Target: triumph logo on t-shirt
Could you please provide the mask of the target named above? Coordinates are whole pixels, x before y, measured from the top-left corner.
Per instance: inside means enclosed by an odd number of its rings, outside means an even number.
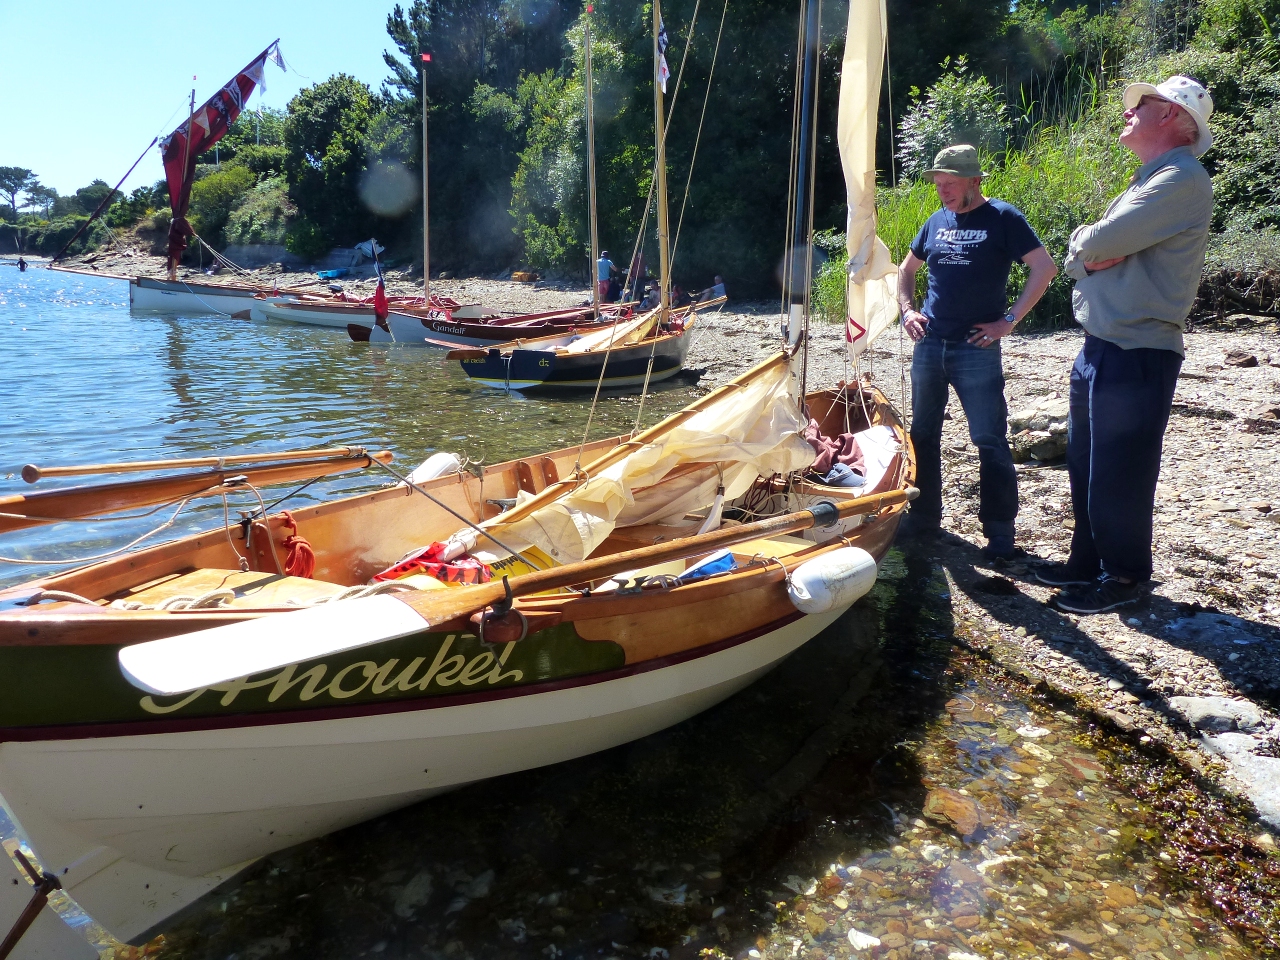
[[[934,235],[935,242],[940,246],[945,246],[949,252],[938,263],[957,265],[968,265],[972,262],[968,256],[973,248],[987,239],[989,231],[982,229],[939,228]]]

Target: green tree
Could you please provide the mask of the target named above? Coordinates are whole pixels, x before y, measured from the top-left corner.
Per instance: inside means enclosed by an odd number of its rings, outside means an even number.
[[[515,222],[510,213],[512,181],[522,143],[522,130],[509,111],[490,109],[498,102],[513,103],[521,78],[561,68],[565,57],[564,30],[572,18],[571,5],[550,0],[414,0],[407,9],[397,4],[387,19],[387,29],[397,51],[383,54],[392,76],[386,82],[412,135],[414,153],[404,159],[421,169],[421,53],[432,54],[428,65],[430,200],[434,258],[442,265],[498,266],[510,263],[521,255]]]
[[[346,74],[339,74],[301,91],[290,101],[284,134],[286,152],[284,163],[290,193],[302,217],[318,229],[328,242],[350,242],[368,236],[372,217],[359,200],[359,184],[366,162],[365,133],[381,106],[367,85]]]
[[[7,204],[15,213],[21,208],[17,197],[38,182],[32,170],[14,166],[2,166],[0,170],[0,197],[7,199]]]
[[[971,70],[966,58],[962,56],[952,65],[948,63],[945,73],[923,94],[913,90],[914,102],[900,123],[897,156],[902,172],[907,176],[917,176],[929,166],[937,152],[949,144],[968,143],[988,154],[1001,155],[1007,143],[1010,125],[1005,104],[987,79]]]
[[[112,193],[113,187],[100,179],[95,179],[90,184],[75,191],[75,199],[82,213],[92,215],[107,196]]]
[[[40,210],[46,220],[51,219],[52,209],[59,197],[57,190],[37,183],[26,188],[27,207]]]
[[[197,233],[213,246],[222,246],[225,242],[223,231],[232,213],[255,185],[255,176],[245,167],[234,165],[212,173],[195,182],[192,187],[189,212],[190,220]]]
[[[289,223],[298,211],[289,198],[285,178],[277,176],[264,179],[251,189],[230,214],[224,232],[228,244],[280,244],[284,242]]]

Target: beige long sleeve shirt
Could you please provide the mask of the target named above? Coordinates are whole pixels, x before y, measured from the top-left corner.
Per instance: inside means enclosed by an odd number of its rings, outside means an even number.
[[[1072,294],[1075,318],[1088,333],[1127,349],[1144,348],[1167,349],[1185,355],[1183,341],[1186,319],[1194,303],[1204,264],[1212,206],[1212,185],[1209,175],[1187,147],[1178,147],[1140,166],[1130,186],[1112,202],[1101,220],[1080,227],[1073,233],[1063,270],[1078,281]],[[1122,256],[1126,259],[1108,269],[1087,273],[1083,264]]]

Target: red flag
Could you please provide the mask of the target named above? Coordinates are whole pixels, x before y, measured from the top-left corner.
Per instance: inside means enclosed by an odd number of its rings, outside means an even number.
[[[185,218],[189,207],[192,179],[198,156],[212,147],[225,133],[238,116],[256,86],[264,86],[264,70],[268,56],[279,65],[278,42],[273,44],[191,115],[189,119],[162,141],[161,147],[173,216],[169,237],[169,264],[176,264],[193,232]]]
[[[389,307],[382,278],[380,275],[374,298],[375,319],[380,323],[384,323],[389,315]]]

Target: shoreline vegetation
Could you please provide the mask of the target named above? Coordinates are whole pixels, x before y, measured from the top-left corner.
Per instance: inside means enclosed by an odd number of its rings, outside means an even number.
[[[432,4],[416,1],[387,16],[389,76],[379,92],[342,73],[305,88],[282,110],[245,111],[213,151],[200,157],[189,215],[197,231],[215,249],[253,244],[283,247],[302,265],[376,235],[391,265],[421,271],[421,120],[419,52],[434,52],[430,69],[432,246],[435,270],[474,275],[533,270],[550,279],[585,280],[587,271],[582,20],[564,4],[532,23],[506,8],[491,23],[463,0]],[[1280,32],[1280,0],[1124,0],[1077,6],[1041,0],[1010,8],[999,0],[960,0],[922,22],[902,0],[888,4],[891,73],[880,109],[879,230],[898,260],[937,198],[918,175],[939,147],[957,140],[977,144],[991,173],[985,192],[1020,207],[1058,261],[1074,227],[1096,219],[1136,165],[1115,139],[1121,124],[1120,93],[1126,81],[1186,73],[1205,83],[1215,98],[1214,146],[1204,158],[1215,184],[1215,218],[1197,316],[1280,312]],[[693,21],[693,0],[674,0],[667,10],[674,63],[685,70],[673,99],[667,150],[682,216],[673,279],[689,290],[704,287],[719,273],[738,296],[772,298],[783,236],[760,226],[784,222],[787,142],[759,131],[788,130],[794,46],[790,31],[763,29],[784,18],[774,3],[736,12],[726,19],[717,55],[715,22]],[[628,263],[651,181],[649,49],[645,18],[631,11],[598,8],[592,17],[602,244]],[[0,251],[53,255],[111,189],[102,179],[63,197],[21,167],[0,167]],[[816,244],[827,258],[815,282],[818,312],[835,320],[843,315],[843,190],[834,137],[825,137],[817,159]],[[79,254],[125,246],[160,254],[170,219],[164,181],[121,195],[76,247]],[[1061,274],[1024,324],[1041,330],[1070,326],[1070,280]],[[835,90],[844,40],[834,24],[821,56],[823,89]],[[825,98],[819,125],[834,132],[836,97]],[[193,244],[183,265],[209,259]],[[645,251],[656,243],[650,217]]]

